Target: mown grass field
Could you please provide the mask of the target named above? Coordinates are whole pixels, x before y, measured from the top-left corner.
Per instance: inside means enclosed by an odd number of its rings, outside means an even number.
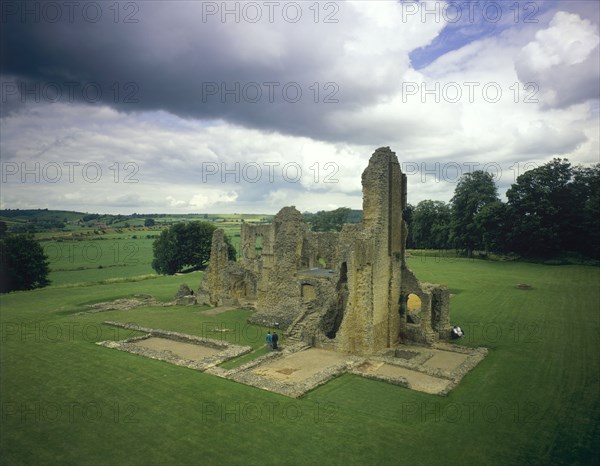
[[[44,251],[49,258],[51,271],[49,278],[53,286],[65,286],[76,283],[95,283],[116,278],[128,278],[156,274],[151,265],[153,257],[152,244],[165,226],[158,225],[153,227],[120,228],[104,231],[85,229],[72,233],[45,232],[37,234]],[[206,219],[198,215],[198,220],[216,221],[215,226],[224,229],[235,247],[239,249],[240,215],[231,214],[231,218],[222,216]],[[246,221],[259,222],[261,217],[246,217]],[[167,217],[159,220],[170,221],[177,218]]]
[[[152,307],[73,316],[88,304],[147,292],[162,301],[170,301],[183,281],[196,289],[201,273],[172,277],[135,278],[142,270],[133,265],[82,270],[59,280],[53,286],[39,290],[1,295],[1,465],[61,464],[109,465],[222,464],[361,464],[442,465],[599,464],[600,388],[600,360],[600,267],[561,266],[413,256],[409,263],[421,280],[447,284],[451,290],[451,318],[468,333],[460,344],[489,347],[489,356],[446,397],[433,396],[350,375],[340,377],[296,400],[180,367],[94,345],[96,341],[127,338],[133,333],[102,325],[103,320],[118,320],[216,338],[214,326],[234,329],[226,338],[261,350],[263,329],[244,324],[249,311],[232,311],[212,317],[197,313],[202,307]],[[97,283],[106,269],[113,272],[111,277],[129,277],[127,281]],[[530,291],[514,288],[520,282],[534,286]]]
[[[53,286],[77,283],[95,282],[116,277],[131,277],[155,273],[151,266],[153,256],[152,245],[155,240],[144,235],[128,233],[112,235],[105,237],[76,240],[59,241],[55,240],[42,241],[41,244],[50,261],[51,272],[49,278]]]

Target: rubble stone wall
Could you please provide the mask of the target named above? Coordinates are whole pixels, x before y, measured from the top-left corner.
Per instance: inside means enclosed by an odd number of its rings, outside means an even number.
[[[449,338],[449,293],[447,287],[420,283],[405,263],[405,244],[407,229],[403,216],[407,203],[406,177],[402,172],[396,155],[386,146],[375,151],[362,175],[363,197],[363,223],[344,226],[341,232],[311,232],[303,220],[302,214],[293,206],[283,207],[270,225],[242,224],[240,239],[240,258],[238,262],[228,262],[223,230],[216,230],[213,236],[210,265],[198,293],[200,299],[213,305],[253,305],[256,310],[249,322],[271,327],[285,329],[288,336],[312,345],[354,354],[370,355],[402,343],[432,344],[441,339]],[[409,317],[407,303],[409,294],[414,294],[421,299],[421,308],[416,317]]]

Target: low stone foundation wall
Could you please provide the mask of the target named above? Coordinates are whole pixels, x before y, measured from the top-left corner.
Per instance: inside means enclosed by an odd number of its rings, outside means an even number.
[[[286,348],[280,352],[268,354],[227,373],[226,378],[248,385],[294,398],[300,397],[308,392],[349,371],[356,365],[361,363],[365,360],[359,357],[337,354],[341,357],[339,362],[327,365],[322,369],[307,377],[292,381],[279,380],[270,376],[266,373],[273,364],[286,359],[293,355],[297,355],[306,351],[312,351],[311,347],[303,343],[299,343]]]
[[[233,369],[223,369],[219,364],[252,351],[252,347],[235,345],[222,341],[160,329],[147,328],[132,324],[108,321],[104,324],[145,333],[144,335],[120,341],[103,341],[96,344],[189,368],[290,397],[297,398],[339,376],[348,373],[401,386],[426,393],[445,396],[459,383],[461,379],[483,359],[487,353],[486,348],[468,348],[445,343],[439,343],[428,347],[403,345],[369,357],[363,357],[312,347],[302,342],[287,346],[283,350],[270,352]],[[189,345],[197,345],[210,350],[207,356],[194,359],[186,359],[167,348],[159,350],[139,343],[152,338],[168,340]],[[187,353],[179,347],[181,354]]]
[[[487,348],[467,348],[445,343],[437,343],[430,347],[406,346],[388,351],[383,354],[370,357],[367,364],[352,371],[355,374],[369,378],[383,381],[426,392],[428,389],[421,390],[410,380],[411,376],[393,375],[389,373],[381,373],[371,370],[372,366],[380,367],[384,365],[391,367],[396,367],[412,371],[416,379],[436,378],[439,383],[436,387],[430,387],[430,392],[439,395],[446,396],[462,379],[472,369],[487,356]],[[444,364],[443,358],[453,354],[457,356],[454,362]],[[395,356],[397,352],[412,353],[417,353],[409,358]],[[425,376],[421,378],[418,374]]]
[[[137,325],[110,321],[104,321],[105,324],[146,333],[146,335],[131,338],[121,341],[107,341],[97,342],[98,345],[132,353],[201,371],[205,371],[209,368],[252,351],[251,346],[241,346],[217,340],[165,330],[142,327]],[[194,360],[182,358],[168,350],[156,350],[138,346],[133,344],[152,337],[175,341],[190,344],[202,346],[219,351],[216,355],[208,356],[199,360]]]

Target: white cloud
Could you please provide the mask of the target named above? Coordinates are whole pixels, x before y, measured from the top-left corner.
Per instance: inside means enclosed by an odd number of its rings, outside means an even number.
[[[539,30],[535,35],[535,39],[524,46],[517,57],[515,66],[520,78],[525,81],[533,81],[539,84],[545,107],[564,107],[593,98],[599,98],[600,67],[599,62],[599,47],[600,39],[597,26],[575,14],[559,11],[554,16],[548,28]]]
[[[249,24],[207,26],[206,30],[192,30],[193,16],[171,30],[173,17],[167,16],[149,45],[135,42],[144,51],[140,59],[160,68],[172,66],[173,80],[178,73],[202,68],[207,30],[217,33],[218,40],[208,63],[242,68],[249,63],[281,70],[283,78],[299,71],[305,76],[337,78],[343,91],[355,92],[346,104],[313,107],[302,122],[288,118],[295,108],[301,114],[303,107],[257,106],[246,119],[237,119],[244,108],[233,108],[230,114],[185,119],[166,110],[129,108],[127,113],[104,105],[29,103],[2,118],[0,133],[3,175],[2,208],[61,208],[94,212],[234,212],[275,213],[285,205],[295,205],[302,211],[361,206],[360,176],[375,148],[390,145],[409,174],[409,201],[414,204],[424,199],[450,200],[460,173],[485,166],[502,168],[501,186],[507,187],[527,160],[542,164],[555,156],[567,157],[574,163],[598,163],[599,140],[597,90],[598,26],[578,15],[557,11],[546,23],[517,25],[493,36],[475,40],[461,48],[446,53],[418,72],[409,66],[408,53],[431,42],[445,24],[421,21],[419,15],[403,18],[396,2],[353,2],[340,4],[340,24],[278,23],[271,28]],[[276,130],[260,119],[267,113],[273,121],[288,121]],[[56,164],[64,170],[58,182],[48,181]],[[215,81],[229,77],[216,67]],[[39,172],[27,175],[22,183],[22,167]],[[101,167],[99,179],[93,181],[95,167]],[[450,103],[458,88],[462,97]],[[494,102],[496,88],[503,94]]]
[[[590,21],[581,19],[578,15],[560,11],[556,13],[550,24],[549,28],[541,30],[536,33],[536,39],[525,46],[519,59],[523,61],[523,65],[537,71],[543,71],[560,64],[572,65],[583,62],[597,46],[600,40],[596,30]]]

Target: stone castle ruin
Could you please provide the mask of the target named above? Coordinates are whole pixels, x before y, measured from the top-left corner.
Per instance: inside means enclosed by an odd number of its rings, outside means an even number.
[[[362,176],[363,198],[363,221],[359,224],[346,224],[340,232],[312,232],[304,222],[301,213],[294,207],[285,207],[276,215],[272,224],[242,224],[240,238],[240,260],[229,262],[223,229],[213,234],[210,264],[198,291],[198,302],[219,306],[251,307],[256,309],[249,322],[283,330],[290,341],[301,341],[315,347],[364,356],[376,354],[401,344],[431,345],[450,338],[449,305],[449,289],[445,286],[419,282],[405,262],[407,227],[402,215],[407,203],[406,180],[395,153],[386,147],[375,150]]]
[[[107,340],[96,344],[103,346],[175,364],[287,396],[296,398],[344,373],[386,382],[430,394],[446,396],[487,354],[486,348],[469,348],[440,341],[449,339],[451,330],[448,311],[449,292],[446,286],[420,283],[407,266],[405,260],[406,225],[402,216],[406,205],[406,177],[402,174],[396,155],[387,147],[376,150],[362,176],[363,194],[363,223],[345,225],[340,232],[312,232],[304,222],[301,213],[294,207],[285,207],[276,215],[272,224],[242,224],[240,239],[240,258],[236,261],[228,261],[228,250],[223,229],[213,233],[210,265],[196,295],[186,286],[181,286],[176,298],[178,304],[208,303],[221,308],[198,311],[207,316],[241,307],[256,309],[249,322],[277,329],[287,337],[282,348],[245,361],[241,365],[228,369],[222,363],[252,352],[252,348],[223,341],[221,332],[232,330],[218,327],[212,330],[212,337],[184,334],[173,331],[107,321],[106,324],[146,333],[121,341]]]

